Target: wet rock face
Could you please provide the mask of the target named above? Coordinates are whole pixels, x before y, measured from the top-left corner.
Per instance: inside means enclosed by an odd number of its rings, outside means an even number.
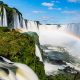
[[[75,70],[76,69],[69,67],[71,66],[68,66],[63,69],[64,72],[73,74],[80,73],[79,71]]]
[[[57,65],[55,64],[62,65],[66,65],[66,63],[64,61],[60,60],[50,60],[52,64],[53,64]]]

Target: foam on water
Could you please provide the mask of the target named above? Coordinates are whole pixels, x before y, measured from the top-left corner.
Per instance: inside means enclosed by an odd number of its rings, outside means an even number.
[[[61,25],[61,27],[57,28],[57,25],[55,28],[55,24],[53,27],[49,25],[48,24],[46,28],[46,25],[41,25],[39,29],[40,30],[40,34],[39,37],[40,43],[42,46],[46,46],[47,44],[47,48],[48,50],[44,50],[44,52],[48,52],[47,53],[53,50],[54,52],[54,49],[50,49],[53,48],[54,46],[61,47],[62,47],[66,49],[70,55],[74,57],[75,58],[76,58],[75,62],[77,63],[72,64],[74,63],[69,63],[66,65],[73,67],[77,70],[79,71],[80,69],[79,64],[80,66],[79,60],[80,62],[80,53],[79,55],[80,51],[80,48],[79,50],[80,46],[80,42],[79,35],[80,35],[79,31],[80,29],[78,25],[77,26],[72,24],[73,25]],[[45,71],[47,75],[49,73],[53,74],[51,73],[55,74],[56,73],[57,75],[58,69],[63,67],[63,65],[55,65],[53,62],[53,64],[49,62],[47,62],[43,64],[45,64]],[[49,49],[49,46],[53,46],[52,47]],[[77,60],[78,58],[78,62]],[[75,31],[76,30],[78,31]]]
[[[3,57],[2,57],[4,61],[5,62],[0,61],[0,79],[5,80],[39,80],[37,76],[33,70],[31,68],[24,64],[18,63],[13,63],[12,61],[12,63],[7,59]],[[8,63],[9,62],[11,63]],[[16,70],[13,70],[14,69]]]
[[[18,80],[38,80],[38,79],[37,75],[33,72],[34,71],[27,66],[19,63],[14,63],[14,65],[18,67],[17,71],[16,72],[16,76]]]
[[[42,28],[40,29],[40,36],[39,37],[40,37],[39,39],[40,39],[40,43],[41,45],[46,45],[47,43],[48,45],[52,45],[52,46],[60,46],[60,47],[63,47],[66,48],[70,52],[70,54],[80,57],[80,54],[79,54],[80,53],[80,49],[79,48],[80,47],[80,40],[77,38],[65,32],[65,31],[60,31],[60,30],[53,30],[51,29],[51,30],[49,30],[45,28],[45,29]],[[77,53],[75,54],[75,52]],[[77,52],[76,51],[77,51]]]
[[[58,69],[65,69],[64,68],[65,65],[54,65],[50,63],[45,61],[44,64],[45,71],[46,75],[54,75],[58,74],[58,70],[59,71]]]

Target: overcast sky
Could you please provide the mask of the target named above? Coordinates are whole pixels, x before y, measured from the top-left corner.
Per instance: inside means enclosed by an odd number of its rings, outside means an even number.
[[[16,8],[22,13],[24,18],[31,20],[37,20],[42,22],[43,23],[49,23],[47,24],[52,23],[52,24],[63,23],[61,24],[70,23],[79,23],[80,21],[80,0],[2,0],[3,2],[7,4],[11,7],[15,7]]]

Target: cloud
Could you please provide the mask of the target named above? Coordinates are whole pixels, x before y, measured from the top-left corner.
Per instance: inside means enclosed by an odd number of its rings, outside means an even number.
[[[43,16],[42,19],[47,20],[51,17],[45,16]]]
[[[42,21],[46,21],[54,19],[54,17],[52,16],[42,16],[44,17],[40,17],[39,20]]]
[[[36,11],[31,11],[36,14],[41,13],[45,12],[44,11],[34,10]]]
[[[53,10],[53,7],[48,7],[49,10]]]
[[[54,2],[54,0],[50,2],[55,3],[60,3],[60,1],[55,0]]]
[[[44,21],[48,20],[50,17],[46,16],[42,16],[44,17],[40,17],[39,20]]]
[[[79,12],[75,11],[64,11],[61,13],[68,14],[77,14]]]
[[[51,3],[47,2],[43,2],[42,5],[48,7],[49,10],[52,10],[54,5],[54,3],[50,2]]]
[[[48,7],[49,10],[61,10],[61,8],[56,8],[52,7],[54,6],[54,1],[50,2],[51,3],[46,2],[43,2],[42,5]],[[55,1],[57,3],[59,3],[59,1]]]
[[[80,1],[80,0],[68,0],[68,2],[75,2],[73,3]]]
[[[56,8],[50,7],[47,9],[52,10],[63,10],[60,8]]]
[[[54,3],[44,2],[43,1],[42,5],[47,7],[51,7],[54,6]]]

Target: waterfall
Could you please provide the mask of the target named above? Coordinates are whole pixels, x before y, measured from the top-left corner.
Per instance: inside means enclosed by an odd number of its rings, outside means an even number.
[[[2,26],[2,17],[1,6],[0,9],[0,26]]]
[[[27,26],[25,21],[22,17],[21,27],[20,31],[21,29],[21,33],[27,32],[28,30],[27,31]]]
[[[43,62],[43,61],[40,49],[39,48],[36,44],[35,46],[35,50],[36,48],[35,53],[38,58],[39,56],[40,61]]]
[[[6,27],[7,27],[7,15],[6,10],[7,9],[3,8],[3,26]]]
[[[0,57],[0,79],[3,80],[39,80],[37,76],[33,70],[29,67],[26,65],[19,63],[12,62],[7,59],[3,57]]]
[[[17,13],[15,9],[13,13],[14,25],[14,29],[21,29],[19,17],[18,13]]]
[[[44,31],[48,30],[46,31],[61,31],[73,34],[77,36],[80,36],[80,23],[69,23],[71,24],[66,24],[62,25],[62,23],[59,28],[57,24],[55,25],[41,25],[39,26],[39,30],[40,32],[44,30]]]
[[[5,68],[0,68],[0,80],[17,80],[14,73],[12,71]],[[11,74],[6,74],[8,73],[4,70],[6,70]]]
[[[80,23],[69,23],[71,24],[63,25],[61,25],[63,26],[59,29],[66,32],[69,33],[73,34],[80,37]]]
[[[21,14],[19,15],[20,21],[21,28],[23,28],[23,18]]]
[[[80,51],[78,47],[80,46],[77,44],[80,44],[80,40],[74,35],[69,34],[69,32],[70,32],[77,35],[77,34],[80,35],[80,33],[78,32],[80,32],[79,28],[80,28],[79,26],[75,26],[77,25],[71,27],[66,25],[61,25],[63,26],[57,29],[56,27],[52,28],[54,27],[46,27],[42,25],[41,24],[39,29],[40,33],[39,38],[40,42],[41,45],[46,45],[59,46],[65,47],[69,49],[70,51],[70,53],[74,53],[76,56],[76,54],[79,55],[78,53],[80,53]],[[74,49],[75,46],[75,51]],[[77,49],[77,53],[76,51]]]
[[[26,31],[27,28],[24,18],[23,21],[23,29],[25,29]]]
[[[33,71],[32,69],[27,66],[23,64],[18,63],[14,63],[15,66],[18,67],[16,74],[17,80],[39,80],[37,76]]]
[[[60,25],[60,27],[57,27],[57,25],[54,25],[52,26],[52,25],[41,25],[39,26],[39,31],[40,31],[39,40],[40,41],[40,44],[42,46],[42,48],[46,56],[45,57],[47,58],[45,59],[46,61],[44,62],[45,68],[46,71],[45,72],[49,73],[49,74],[54,74],[56,71],[59,71],[60,68],[64,68],[67,65],[67,66],[70,66],[72,68],[74,67],[75,70],[80,71],[80,66],[79,65],[80,65],[80,54],[79,53],[80,53],[80,49],[79,48],[80,48],[80,39],[77,36],[80,36],[80,24],[78,24],[76,23],[76,24],[68,24],[68,25],[66,24],[66,25]],[[62,53],[61,53],[58,55],[59,52],[59,50],[56,51],[54,51],[54,48],[58,47],[57,48],[60,48],[60,49],[64,48],[68,53],[71,56],[69,57],[70,59],[73,59],[73,62],[71,62],[71,60],[69,60],[70,62],[68,63],[68,61],[60,59],[60,57],[62,58],[66,58],[64,56],[60,56]],[[57,62],[54,59],[58,59],[66,62],[66,65],[59,65],[59,64],[55,64],[54,62]],[[49,52],[47,52],[44,50],[44,47],[47,51],[49,50]],[[54,55],[56,53],[56,56]],[[59,58],[57,57],[60,56]],[[46,59],[48,59],[47,61]],[[50,61],[52,61],[51,63]],[[66,53],[63,53],[66,54]],[[54,69],[53,68],[54,67]],[[56,73],[56,74],[58,74]],[[68,59],[68,58],[67,59]],[[67,64],[68,63],[68,64]],[[50,72],[50,73],[49,73]]]
[[[52,32],[58,30],[58,26],[56,25],[39,25],[39,31],[41,32],[45,32],[46,30],[50,32],[51,30]]]
[[[39,29],[38,31],[38,26],[36,21],[27,21],[27,27],[28,31],[30,31],[38,33]]]

